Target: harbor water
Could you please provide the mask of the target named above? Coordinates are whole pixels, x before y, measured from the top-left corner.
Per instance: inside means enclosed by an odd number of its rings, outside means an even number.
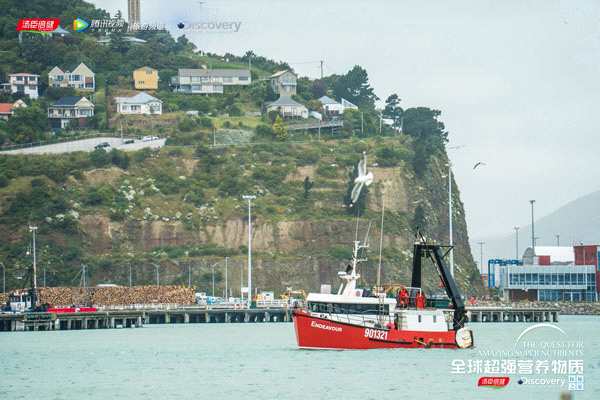
[[[255,324],[199,324],[147,325],[142,328],[107,330],[33,332],[13,332],[0,334],[0,359],[3,367],[0,376],[0,399],[179,399],[322,399],[326,398],[349,399],[414,398],[441,399],[457,398],[464,399],[559,399],[560,392],[567,389],[567,374],[526,375],[494,373],[493,376],[509,376],[511,380],[507,387],[496,389],[477,386],[478,378],[489,374],[458,371],[455,367],[474,359],[497,360],[516,358],[510,353],[526,343],[530,351],[536,342],[548,351],[548,343],[581,341],[580,353],[567,354],[564,359],[583,359],[582,384],[572,395],[576,399],[600,399],[600,316],[562,316],[557,326],[564,332],[544,325],[525,333],[517,344],[517,339],[524,330],[534,324],[510,323],[469,324],[475,333],[476,348],[467,350],[422,349],[414,350],[322,351],[297,349],[292,324],[275,323]],[[565,379],[564,386],[539,382],[519,384],[518,380],[529,377],[549,379],[555,377]],[[522,360],[555,359],[553,354],[519,355]]]

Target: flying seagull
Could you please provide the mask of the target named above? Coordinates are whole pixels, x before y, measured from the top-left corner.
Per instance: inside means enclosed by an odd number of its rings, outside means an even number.
[[[484,166],[488,164],[485,163],[480,161],[481,162],[477,162],[473,167],[473,171],[474,170],[480,166]]]
[[[356,203],[359,197],[362,190],[363,186],[369,186],[373,181],[373,176],[372,172],[367,172],[366,168],[367,166],[367,159],[366,152],[363,153],[364,158],[359,162],[358,167],[358,176],[356,177],[354,182],[355,184],[351,193],[351,197],[352,205]]]

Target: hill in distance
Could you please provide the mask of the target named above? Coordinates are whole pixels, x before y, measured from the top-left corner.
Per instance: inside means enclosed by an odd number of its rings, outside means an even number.
[[[556,235],[560,235],[560,244],[563,245],[600,243],[600,230],[598,226],[600,219],[600,191],[596,191],[571,201],[550,214],[535,221],[535,234],[537,238],[537,245],[556,245],[557,241]],[[486,258],[515,258],[515,237],[514,232],[510,235],[495,236],[484,239],[485,244],[484,253],[484,263]],[[520,257],[526,248],[531,246],[531,225],[520,226],[519,235],[519,249]],[[478,247],[473,246],[475,258],[479,258]]]

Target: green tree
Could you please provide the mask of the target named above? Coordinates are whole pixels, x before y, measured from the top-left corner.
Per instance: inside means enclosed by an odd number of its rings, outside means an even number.
[[[288,136],[288,133],[287,128],[281,116],[277,116],[277,117],[273,125],[273,131],[276,139],[281,140],[286,140]]]
[[[358,106],[373,109],[374,107],[375,101],[379,99],[375,94],[373,89],[370,85],[367,72],[365,69],[357,65],[355,65],[347,74],[339,77],[334,84],[333,91],[338,98],[343,98],[357,105]]]
[[[414,232],[421,231],[423,231],[426,227],[426,222],[425,213],[423,207],[419,204],[415,209],[412,222],[412,228]]]
[[[13,116],[7,122],[7,128],[11,141],[18,143],[28,143],[41,140],[45,131],[47,131],[47,116],[43,109],[36,105],[16,109]]]
[[[304,194],[304,198],[307,199],[308,199],[310,192],[314,184],[315,183],[309,180],[311,179],[307,176],[308,177],[305,177],[303,184]]]
[[[400,106],[401,100],[397,94],[392,94],[387,98],[385,103],[385,107],[383,111],[383,117],[388,118],[393,120],[393,128],[401,128],[403,110]]]

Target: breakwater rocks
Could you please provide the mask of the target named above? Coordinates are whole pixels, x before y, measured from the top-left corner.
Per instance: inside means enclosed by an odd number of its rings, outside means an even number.
[[[530,302],[526,301],[522,302],[483,301],[478,301],[476,306],[487,307],[508,307],[516,309],[521,308],[539,308],[556,307],[560,309],[560,315],[600,315],[600,302]]]

